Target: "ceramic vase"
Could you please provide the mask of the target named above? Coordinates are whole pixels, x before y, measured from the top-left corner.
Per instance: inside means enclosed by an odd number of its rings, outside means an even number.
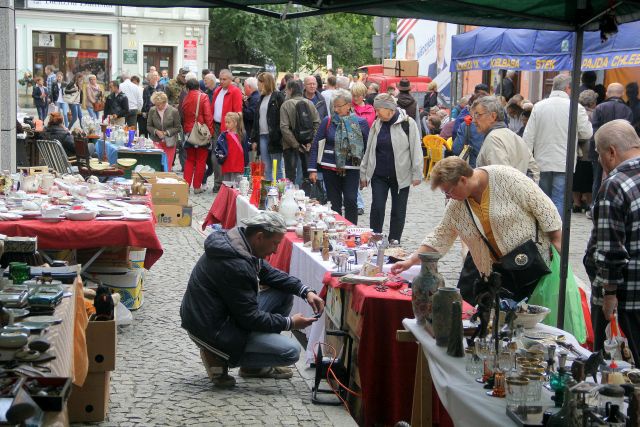
[[[452,304],[450,323],[450,329],[447,348],[447,354],[452,357],[464,357],[464,347],[463,340],[464,336],[462,320],[462,301],[454,301]]]
[[[434,252],[418,253],[421,263],[421,272],[413,279],[412,286],[412,305],[415,317],[418,324],[425,324],[425,322],[431,322],[432,302],[432,296],[440,286],[444,286],[444,278],[438,273],[437,266],[437,261],[441,258],[441,254]]]
[[[446,347],[448,344],[448,340],[451,330],[451,326],[452,306],[453,302],[457,301],[461,303],[462,299],[457,288],[440,287],[433,296],[432,307],[432,323],[436,345]]]
[[[287,226],[292,226],[296,225],[296,215],[298,211],[298,205],[295,201],[294,197],[293,190],[287,190],[280,202],[279,212],[284,218]]]

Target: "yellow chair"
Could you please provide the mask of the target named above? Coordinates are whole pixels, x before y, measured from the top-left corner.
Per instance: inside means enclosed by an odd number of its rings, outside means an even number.
[[[426,149],[429,160],[428,166],[425,171],[424,174],[427,180],[430,178],[430,173],[434,165],[443,158],[445,146],[447,141],[443,138],[437,135],[427,135],[423,137],[423,145]]]

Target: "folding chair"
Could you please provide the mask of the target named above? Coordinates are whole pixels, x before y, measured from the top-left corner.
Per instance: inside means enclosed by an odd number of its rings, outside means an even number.
[[[61,174],[75,174],[79,172],[78,167],[72,165],[61,143],[56,140],[37,140],[36,143],[41,157],[49,168]]]

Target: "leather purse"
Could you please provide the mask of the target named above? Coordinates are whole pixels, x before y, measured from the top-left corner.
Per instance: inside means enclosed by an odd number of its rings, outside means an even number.
[[[503,277],[503,287],[513,294],[510,298],[519,301],[530,296],[535,289],[539,280],[551,271],[538,251],[539,237],[538,233],[539,229],[537,219],[535,223],[536,227],[536,234],[535,241],[529,239],[508,253],[500,257],[477,225],[469,203],[465,199],[465,204],[471,217],[472,221],[492,255],[496,261],[493,266],[493,270],[501,273]]]
[[[211,135],[209,129],[206,124],[200,123],[198,121],[199,110],[200,100],[200,93],[198,93],[197,107],[196,108],[194,125],[191,132],[188,137],[187,142],[194,146],[199,147],[208,145],[210,141]]]

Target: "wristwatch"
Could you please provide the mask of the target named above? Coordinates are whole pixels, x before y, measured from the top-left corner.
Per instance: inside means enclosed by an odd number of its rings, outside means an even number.
[[[602,295],[605,296],[617,295],[617,290],[609,290],[603,289],[603,291]]]
[[[303,293],[302,298],[306,300],[309,293],[317,293],[312,289],[309,288]]]

